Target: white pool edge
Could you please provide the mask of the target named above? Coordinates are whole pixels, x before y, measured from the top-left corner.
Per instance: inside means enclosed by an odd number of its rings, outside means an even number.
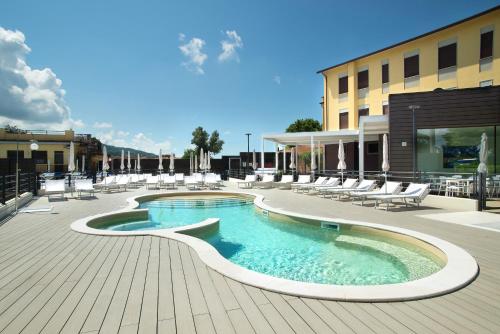
[[[449,242],[433,236],[407,229],[379,224],[349,220],[340,218],[331,218],[302,214],[272,207],[264,203],[264,196],[250,192],[234,191],[229,192],[221,191],[207,191],[200,193],[187,192],[165,193],[138,196],[127,199],[128,206],[124,209],[83,218],[76,221],[71,225],[72,229],[78,232],[89,234],[111,236],[125,236],[148,235],[168,238],[182,242],[193,248],[204,263],[221,274],[242,283],[276,292],[303,297],[347,301],[376,302],[401,301],[420,299],[441,295],[455,291],[467,285],[476,278],[479,268],[474,258],[465,250]],[[355,286],[351,285],[332,285],[312,283],[289,280],[259,273],[242,267],[231,262],[220,254],[212,245],[201,239],[181,233],[208,227],[219,222],[218,218],[209,218],[200,223],[169,229],[138,231],[115,231],[95,229],[86,225],[92,220],[116,214],[124,214],[146,209],[136,209],[139,205],[138,199],[154,196],[165,197],[188,195],[192,196],[198,194],[246,195],[254,197],[254,204],[261,209],[286,216],[369,227],[397,233],[412,237],[427,243],[441,250],[447,256],[447,263],[441,270],[429,276],[416,280],[403,283],[380,285]]]

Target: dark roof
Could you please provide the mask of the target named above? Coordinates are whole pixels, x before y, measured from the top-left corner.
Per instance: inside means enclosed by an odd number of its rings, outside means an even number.
[[[474,19],[500,9],[500,5],[499,5],[469,17],[442,27],[434,30],[412,38],[403,41],[389,46],[363,55],[343,62],[323,69],[316,72],[321,73],[336,67],[344,65],[350,62],[358,60],[387,50],[396,47],[430,35],[449,28],[463,23]]]

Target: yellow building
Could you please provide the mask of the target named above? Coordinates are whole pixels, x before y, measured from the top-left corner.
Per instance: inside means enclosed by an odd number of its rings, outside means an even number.
[[[14,166],[17,154],[21,163],[21,169],[28,164],[23,163],[25,159],[32,159],[36,172],[47,172],[50,165],[50,171],[61,172],[66,172],[69,158],[69,147],[71,142],[74,142],[75,152],[75,158],[79,160],[80,166],[84,157],[89,170],[94,162],[90,160],[97,153],[98,149],[97,143],[87,134],[75,134],[73,130],[59,131],[47,131],[19,130],[18,133],[9,131],[8,129],[0,128],[0,160],[6,161],[6,165],[2,165],[3,173],[11,173],[15,171]],[[30,146],[34,140],[38,145],[38,149],[33,151]]]
[[[359,117],[369,115],[382,115],[389,112],[389,94],[408,93],[432,91],[438,88],[446,89],[469,88],[500,84],[500,41],[499,37],[500,23],[500,5],[489,10],[433,31],[319,71],[324,77],[323,118],[323,129],[328,132],[343,129],[357,129]]]

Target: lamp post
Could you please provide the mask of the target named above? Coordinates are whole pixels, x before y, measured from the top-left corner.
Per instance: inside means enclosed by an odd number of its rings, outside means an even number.
[[[417,146],[416,125],[416,121],[415,110],[421,109],[419,105],[411,105],[407,107],[411,110],[412,110],[412,123],[413,149],[413,162],[413,180],[415,183],[416,175],[416,160]]]
[[[19,171],[20,173],[19,164],[19,132],[17,132],[16,149],[16,173],[15,194],[15,214],[19,213],[18,212],[18,206],[19,186]],[[31,141],[30,148],[31,151],[35,151],[38,150],[39,146],[36,140],[32,139]]]
[[[246,170],[245,168],[246,174],[248,173],[249,157],[249,138],[251,135],[251,133],[247,133],[245,134],[247,137],[247,148],[246,165]]]

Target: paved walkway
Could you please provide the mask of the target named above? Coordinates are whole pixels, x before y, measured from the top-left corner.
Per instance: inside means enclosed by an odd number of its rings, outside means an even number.
[[[98,194],[95,200],[71,200],[53,203],[53,213],[21,214],[0,226],[0,333],[209,333],[461,333],[500,333],[500,233],[426,219],[416,216],[443,212],[427,208],[406,212],[386,212],[279,190],[264,190],[267,204],[304,213],[361,220],[404,227],[435,235],[464,247],[475,256],[482,268],[479,277],[466,288],[445,296],[418,301],[389,303],[355,303],[328,301],[287,296],[244,285],[222,276],[202,263],[194,251],[179,242],[156,237],[105,237],[79,234],[70,230],[69,226],[75,219],[125,206],[125,198],[148,191],[137,190],[114,194]],[[32,206],[47,206],[47,198],[39,198]]]

